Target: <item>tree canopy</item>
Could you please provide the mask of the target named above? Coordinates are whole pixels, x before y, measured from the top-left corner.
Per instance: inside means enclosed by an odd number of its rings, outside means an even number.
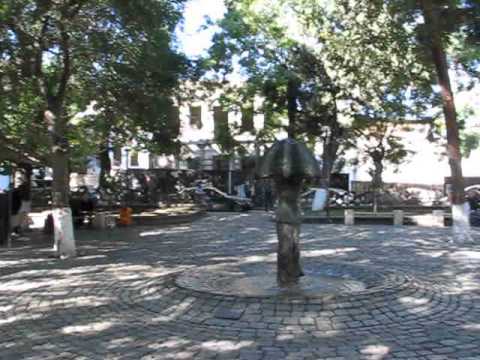
[[[228,79],[230,74],[236,72],[241,74],[243,80],[240,85],[232,86],[226,97],[230,104],[243,103],[255,96],[261,96],[264,105],[257,111],[265,113],[265,128],[257,137],[270,142],[273,134],[282,128],[312,144],[319,142],[323,145],[324,165],[327,169],[323,177],[327,177],[345,138],[352,133],[344,130],[356,119],[379,121],[404,122],[410,120],[432,122],[431,108],[440,104],[439,96],[432,89],[434,74],[431,64],[419,63],[410,35],[402,29],[398,30],[395,17],[386,7],[372,6],[369,1],[352,2],[348,1],[335,2],[311,0],[282,0],[273,2],[265,0],[226,1],[228,11],[224,19],[219,22],[220,30],[215,36],[206,64],[208,69],[214,70],[220,80]],[[290,124],[281,121],[288,118]]]
[[[173,30],[181,18],[183,1],[154,1],[148,0],[132,2],[119,0],[91,1],[60,1],[30,0],[26,1],[5,1],[0,6],[0,73],[2,82],[0,101],[0,126],[3,146],[8,146],[19,155],[27,155],[45,164],[51,164],[48,128],[44,115],[48,108],[55,116],[65,118],[65,139],[69,141],[71,153],[80,152],[82,156],[96,152],[95,146],[110,141],[140,138],[148,132],[154,133],[160,141],[155,142],[158,150],[171,151],[172,141],[175,137],[175,124],[171,124],[166,111],[172,104],[172,93],[180,76],[187,72],[187,59],[175,50]],[[90,107],[89,115],[81,114]]]
[[[1,151],[0,159],[17,162],[30,158],[53,169],[52,200],[55,229],[55,243],[59,256],[76,256],[69,199],[69,174],[75,159],[85,160],[87,156],[97,152],[100,144],[104,148],[117,139],[141,139],[146,132],[152,132],[159,145],[170,148],[175,133],[165,112],[171,105],[172,94],[179,76],[185,69],[186,60],[175,51],[172,34],[176,25],[181,18],[183,0],[139,0],[134,2],[125,0],[7,0],[0,3],[0,115],[1,145],[12,152]],[[91,110],[89,117],[82,116],[87,110]],[[163,136],[163,132],[169,132],[169,136]]]

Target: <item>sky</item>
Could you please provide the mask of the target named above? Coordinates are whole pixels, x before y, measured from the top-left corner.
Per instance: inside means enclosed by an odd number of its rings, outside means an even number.
[[[184,16],[185,20],[177,29],[176,34],[180,43],[180,47],[188,57],[197,57],[210,47],[212,37],[216,30],[216,27],[210,27],[206,30],[201,30],[201,26],[205,24],[205,17],[208,16],[214,21],[222,18],[226,10],[224,5],[223,0],[190,0],[186,5]]]

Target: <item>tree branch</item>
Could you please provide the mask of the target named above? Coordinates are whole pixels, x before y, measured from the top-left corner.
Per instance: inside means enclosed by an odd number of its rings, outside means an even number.
[[[22,150],[15,149],[8,145],[2,142],[0,145],[0,160],[10,161],[16,164],[44,165],[46,165],[46,162],[42,161],[42,159],[37,158],[30,155],[21,151]]]
[[[354,115],[354,119],[374,123],[387,123],[407,125],[410,124],[419,124],[430,125],[438,118],[434,117],[426,117],[422,119],[417,119],[395,118],[387,118],[377,117],[373,118],[368,116],[358,115]]]
[[[68,83],[71,73],[70,43],[70,38],[68,33],[62,23],[60,23],[59,26],[61,33],[61,40],[60,44],[62,51],[62,55],[63,69],[60,81],[58,90],[56,95],[56,99],[57,103],[62,103],[65,96]]]
[[[47,93],[45,80],[43,74],[43,53],[45,50],[44,38],[48,30],[49,22],[49,16],[45,16],[43,21],[42,28],[38,40],[38,46],[37,51],[35,55],[35,65],[34,72],[38,90],[40,94],[44,97],[46,97]]]

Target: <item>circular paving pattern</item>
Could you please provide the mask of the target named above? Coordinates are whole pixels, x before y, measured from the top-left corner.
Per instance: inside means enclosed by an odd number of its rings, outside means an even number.
[[[472,308],[471,299],[467,296],[450,296],[430,290],[428,284],[410,280],[402,276],[388,275],[371,277],[372,282],[382,278],[381,284],[375,282],[373,286],[360,291],[351,291],[328,294],[320,294],[301,298],[297,296],[239,296],[226,293],[233,289],[233,281],[223,294],[207,292],[206,283],[197,282],[191,277],[192,271],[188,273],[137,284],[134,289],[123,289],[122,299],[132,306],[138,306],[149,312],[168,316],[175,310],[177,321],[198,325],[207,328],[227,328],[250,332],[253,321],[260,320],[268,329],[287,333],[337,330],[341,329],[359,331],[366,328],[379,327],[388,327],[395,323],[404,326],[411,324],[430,324],[438,319],[464,321],[466,315]],[[189,285],[202,289],[200,291],[193,291],[184,287]],[[338,267],[329,263],[337,272]],[[193,284],[187,284],[187,280],[192,280]],[[346,266],[339,266],[345,270]]]
[[[358,245],[362,259],[387,259],[391,267],[379,262],[355,263],[355,257],[325,260],[305,257],[305,275],[297,289],[286,291],[276,288],[274,263],[247,263],[251,253],[243,252],[245,262],[237,265],[238,257],[218,260],[207,245],[211,239],[187,242],[187,236],[179,231],[164,235],[155,242],[139,242],[136,254],[127,258],[132,249],[106,259],[103,265],[96,259],[84,260],[80,257],[64,267],[40,269],[27,269],[22,273],[11,272],[2,276],[2,283],[10,285],[9,292],[0,293],[1,358],[76,359],[221,359],[265,360],[270,359],[475,359],[480,353],[480,317],[477,264],[472,262],[446,264],[445,258],[432,257],[425,261],[425,249],[405,247],[405,235],[383,249],[377,241],[365,239]],[[211,260],[199,257],[196,263],[189,262],[194,256],[178,260],[178,253],[172,244],[191,248],[192,252],[211,251]],[[252,243],[233,241],[217,251],[223,256],[229,251],[236,255],[235,243],[251,250]],[[313,241],[308,246],[318,254],[326,248],[327,244]],[[151,256],[154,261],[141,263],[138,259],[140,253],[144,256]],[[339,247],[339,235],[330,227],[335,246]],[[190,237],[203,228],[204,224],[190,230]],[[349,240],[344,240],[346,250],[355,248]],[[254,219],[247,218],[253,229]],[[253,238],[247,232],[245,239]]]
[[[200,267],[183,273],[177,277],[176,284],[180,287],[196,291],[220,295],[244,297],[269,297],[294,298],[322,298],[366,292],[371,293],[395,286],[398,286],[407,281],[407,278],[391,272],[374,271],[360,266],[338,263],[321,263],[305,268],[305,276],[300,278],[298,284],[286,288],[278,287],[276,279],[276,264],[257,263],[238,265],[219,265]]]

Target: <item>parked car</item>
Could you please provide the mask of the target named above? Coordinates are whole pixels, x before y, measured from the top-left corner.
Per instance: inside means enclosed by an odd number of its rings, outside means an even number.
[[[377,204],[380,206],[390,206],[411,205],[415,205],[419,204],[418,200],[414,199],[403,199],[399,194],[384,190],[376,193],[372,191],[368,191],[355,195],[355,199],[354,202],[356,206],[372,206],[374,202],[375,196],[377,197]]]
[[[464,188],[466,200],[467,202],[468,200],[471,210],[480,210],[480,184],[475,184],[477,185],[472,185]],[[446,207],[451,206],[450,201],[448,196],[443,196],[435,201],[434,205],[444,206]]]
[[[188,187],[181,190],[182,194],[181,195],[187,192],[192,200],[206,207],[207,210],[230,211],[246,211],[252,209],[252,201],[250,198],[246,198],[229,195],[218,189],[212,186],[207,186],[205,187]]]
[[[480,208],[480,185],[472,185],[465,188],[465,194],[468,202],[469,202],[471,210],[479,210]]]
[[[351,192],[342,189],[336,188],[329,188],[329,198],[328,203],[329,207],[345,207],[349,206],[353,204],[354,196]],[[312,208],[313,200],[315,196],[315,192],[321,188],[311,188],[306,191],[300,195],[300,207],[303,209]]]

